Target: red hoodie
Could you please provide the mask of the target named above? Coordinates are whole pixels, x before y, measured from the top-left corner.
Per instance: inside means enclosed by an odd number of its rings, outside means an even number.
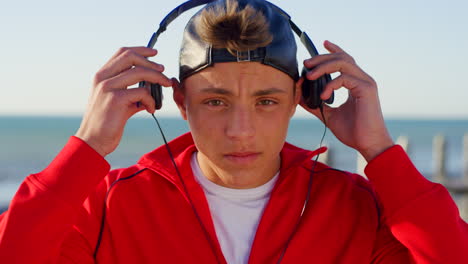
[[[196,149],[190,134],[186,134],[169,143],[192,201],[205,228],[200,225],[164,146],[142,157],[137,164],[128,168],[110,171],[110,166],[100,155],[78,138],[72,136],[62,151],[44,171],[29,176],[24,180],[6,212],[0,216],[0,263],[225,263],[216,235],[204,192],[195,180],[190,165],[190,156]],[[415,168],[402,148],[397,145],[385,151],[368,164],[365,171],[369,181],[358,175],[335,170],[319,163],[314,170],[310,200],[281,263],[468,263],[468,226],[459,216],[458,209],[444,187],[426,180]],[[251,250],[249,263],[276,263],[299,218],[306,196],[313,156],[327,149],[322,148],[312,152],[285,143],[281,153],[280,175],[259,224]],[[102,219],[105,220],[96,262],[93,255],[98,239]],[[107,191],[113,183],[111,190],[104,204]],[[136,176],[127,177],[141,170]],[[103,209],[107,213],[103,219]]]

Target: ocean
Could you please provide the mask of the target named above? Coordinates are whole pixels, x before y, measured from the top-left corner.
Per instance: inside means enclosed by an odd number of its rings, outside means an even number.
[[[30,174],[38,172],[45,168],[79,127],[81,121],[81,117],[26,117],[0,116],[0,211],[7,206],[23,179]],[[400,120],[390,119],[385,121],[394,140],[403,135],[409,137],[409,155],[418,169],[430,179],[433,168],[432,155],[432,140],[435,135],[442,134],[446,136],[447,144],[447,170],[450,177],[461,177],[463,168],[462,161],[462,147],[463,135],[468,132],[468,120]],[[142,155],[163,144],[162,138],[153,119],[137,117],[129,120],[121,142],[116,151],[109,155],[107,159],[113,168],[126,167],[136,162]],[[294,118],[290,124],[287,141],[297,146],[309,149],[314,149],[318,147],[325,127],[318,120],[310,118]],[[328,129],[323,144],[331,149],[334,167],[352,172],[356,172],[356,151],[340,143]],[[159,119],[167,139],[172,139],[189,130],[187,123],[180,118],[161,117]]]

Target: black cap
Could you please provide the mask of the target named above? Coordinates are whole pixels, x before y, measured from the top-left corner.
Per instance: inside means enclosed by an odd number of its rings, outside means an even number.
[[[287,74],[295,81],[299,80],[298,66],[296,54],[297,48],[291,27],[288,18],[278,12],[273,5],[268,2],[261,0],[237,0],[239,10],[243,9],[248,5],[252,6],[255,10],[262,12],[265,17],[269,25],[269,30],[273,38],[272,42],[265,47],[260,47],[254,50],[244,51],[238,51],[235,57],[227,49],[215,49],[208,43],[204,42],[198,34],[196,28],[196,24],[200,21],[199,17],[204,9],[211,8],[217,5],[226,8],[226,0],[219,0],[208,4],[201,10],[192,17],[186,26],[180,51],[179,68],[179,79],[182,81],[191,75],[217,63],[222,62],[256,61],[273,67]]]

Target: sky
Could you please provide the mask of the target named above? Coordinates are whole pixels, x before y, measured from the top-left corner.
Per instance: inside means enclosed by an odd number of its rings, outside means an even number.
[[[458,0],[437,1],[433,0],[401,0],[383,1],[361,0],[349,1],[271,0],[290,14],[293,19],[312,39],[321,53],[326,53],[322,41],[327,40],[335,42],[352,55],[359,65],[378,82],[383,113],[386,118],[413,118],[468,119],[468,83],[466,77],[468,58],[468,1]],[[5,1],[0,11],[0,80],[2,84],[0,98],[0,115],[28,115],[81,116],[85,110],[94,75],[121,46],[144,46],[164,16],[183,1],[100,0],[63,1],[53,0],[29,1]],[[184,26],[196,10],[192,10],[182,15],[169,26],[156,45],[159,52],[154,61],[165,65],[168,77],[178,77],[178,55]],[[158,115],[165,116],[179,115],[172,99],[172,89],[166,88],[163,106]],[[346,89],[341,89],[337,94],[336,107],[346,99]],[[307,58],[304,47],[298,45],[298,60],[300,64]],[[310,115],[303,110],[296,112],[298,116]]]

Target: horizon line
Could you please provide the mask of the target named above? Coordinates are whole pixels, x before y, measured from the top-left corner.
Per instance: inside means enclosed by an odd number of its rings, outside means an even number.
[[[0,118],[15,118],[13,117],[23,118],[21,117],[28,118],[34,117],[41,118],[82,118],[84,115],[77,113],[68,113],[62,114],[52,113],[0,113]],[[468,121],[468,117],[460,116],[456,115],[448,116],[421,116],[415,115],[411,116],[391,115],[384,115],[384,120],[438,120],[442,121],[446,120],[455,121]],[[292,119],[307,119],[312,117],[318,121],[316,117],[311,114],[310,115],[302,114],[297,114],[292,117]],[[181,118],[180,114],[167,113],[163,113],[158,117],[165,118]],[[150,114],[146,115],[142,113],[133,116],[129,119],[141,119],[152,118]]]

